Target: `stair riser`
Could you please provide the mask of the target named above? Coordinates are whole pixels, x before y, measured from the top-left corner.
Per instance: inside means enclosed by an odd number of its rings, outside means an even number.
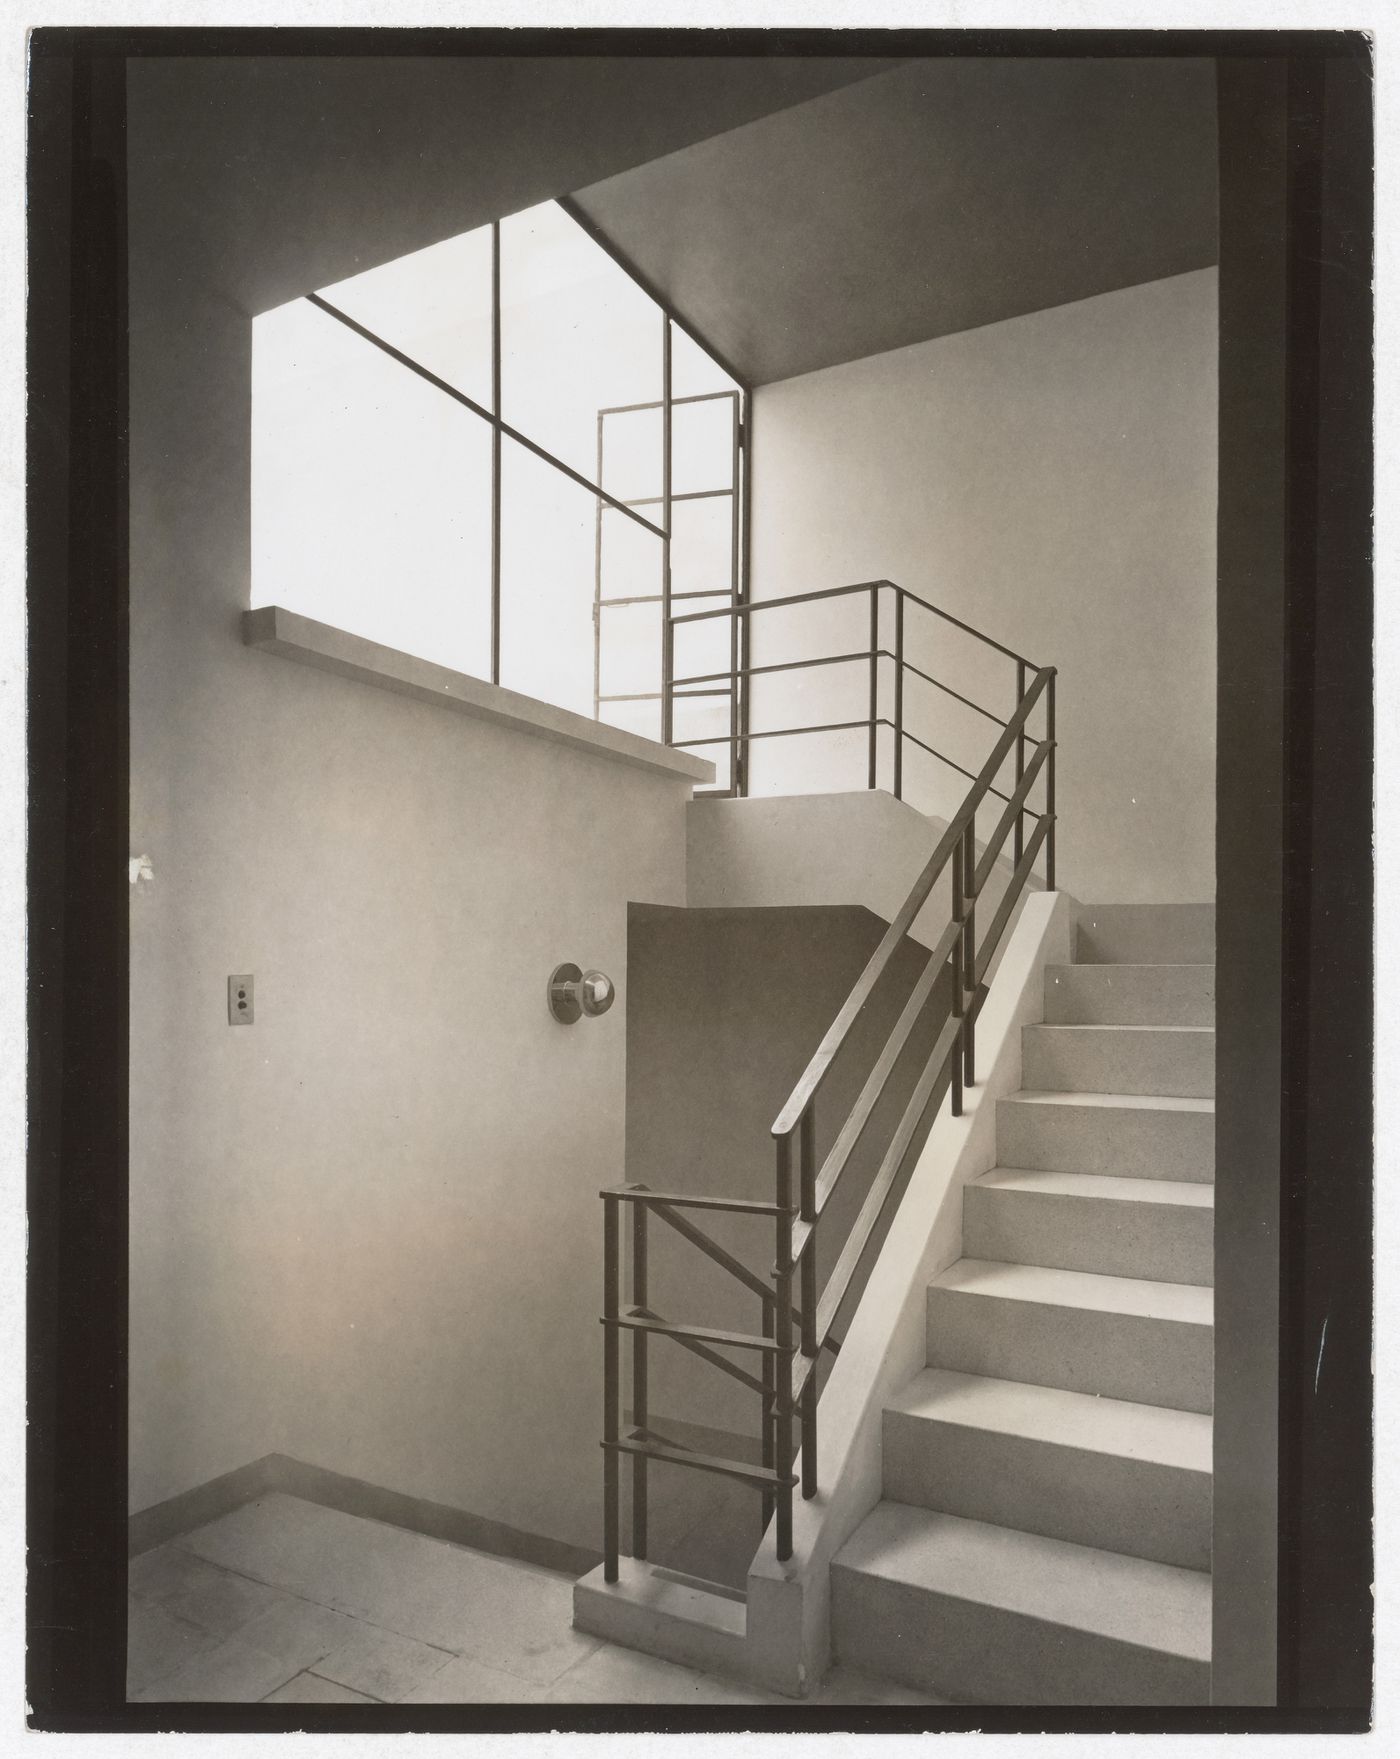
[[[1214,1177],[1214,1113],[1038,1104],[1012,1098],[997,1101],[997,1158],[1000,1165],[1035,1170],[1094,1173],[1115,1176],[1211,1183]]]
[[[1022,1029],[1023,1084],[1027,1089],[1207,1098],[1214,1096],[1215,1064],[1214,1032],[1142,1028],[1079,1029],[1033,1026]]]
[[[1214,1027],[1214,971],[1212,966],[1057,965],[1047,968],[1045,983],[1045,1021],[1050,1024],[1095,1024],[1145,1026]]]
[[[887,1499],[1198,1571],[1209,1569],[1211,1536],[1210,1474],[912,1415],[906,1412],[886,1411],[883,1426],[883,1484]]]
[[[1206,1703],[1210,1689],[1207,1665],[1022,1615],[863,1575],[838,1563],[831,1570],[833,1648],[841,1662],[889,1677],[933,1695],[973,1704],[1088,1704],[1157,1705]]]
[[[1086,907],[1076,924],[1075,963],[1187,964],[1215,962],[1215,913],[1212,905],[1121,905]]]
[[[1213,1282],[1213,1209],[1017,1191],[973,1184],[964,1189],[963,1243],[966,1257],[1209,1287]]]
[[[927,1363],[931,1366],[1195,1412],[1209,1412],[1212,1407],[1212,1328],[1206,1325],[975,1294],[931,1285],[927,1293]]]

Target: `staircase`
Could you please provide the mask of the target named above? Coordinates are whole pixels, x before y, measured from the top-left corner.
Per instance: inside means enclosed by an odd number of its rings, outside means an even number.
[[[964,1189],[963,1256],[927,1288],[927,1366],[883,1411],[883,1498],[832,1562],[832,1646],[839,1661],[945,1698],[974,1704],[1183,1705],[1209,1702],[1214,1108],[1214,919],[1210,905],[1085,907],[1078,922],[1074,964],[1047,967],[1044,1024],[1023,1028],[1023,1090],[996,1102],[997,1166]]]

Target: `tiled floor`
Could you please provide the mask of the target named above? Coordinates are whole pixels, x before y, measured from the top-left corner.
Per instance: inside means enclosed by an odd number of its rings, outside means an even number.
[[[275,1493],[133,1560],[129,1572],[128,1696],[138,1702],[427,1703],[515,1703],[792,1704],[789,1700],[617,1647],[571,1628],[571,1579]],[[934,1702],[895,1686],[836,1669],[815,1702],[827,1704],[912,1704]]]

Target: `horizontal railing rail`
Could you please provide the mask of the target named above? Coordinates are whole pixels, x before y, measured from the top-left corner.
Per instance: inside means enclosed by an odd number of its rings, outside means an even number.
[[[754,679],[816,669],[865,663],[868,669],[868,710],[864,716],[754,729],[748,713],[737,716],[726,733],[685,738],[673,736],[669,743],[692,751],[721,746],[744,752],[756,741],[865,730],[867,737],[867,786],[875,788],[879,771],[878,740],[881,729],[889,729],[894,739],[892,791],[902,799],[905,744],[917,748],[967,780],[975,780],[975,773],[905,725],[905,675],[915,677],[1003,729],[1006,719],[911,660],[904,651],[906,606],[959,630],[1017,666],[1018,702],[1024,694],[1026,677],[1041,670],[1027,658],[904,587],[882,579],[671,615],[666,621],[663,633],[663,670],[672,702],[704,696],[706,686],[718,686],[721,696],[747,691]],[[675,632],[718,619],[730,619],[735,628],[771,613],[861,595],[869,599],[869,644],[830,654],[756,664],[737,660],[738,642],[731,639],[732,663],[728,669],[677,675],[675,667]],[[894,647],[880,642],[881,594],[894,596]],[[880,662],[890,662],[894,669],[893,714],[880,710]],[[1005,803],[1011,796],[993,785],[989,791]]]
[[[631,1459],[631,1555],[645,1559],[648,1539],[648,1468],[653,1462],[685,1466],[745,1482],[760,1491],[764,1526],[776,1516],[776,1555],[791,1557],[794,1492],[817,1494],[819,1361],[840,1348],[835,1331],[899,1197],[916,1143],[946,1093],[956,1116],[976,1075],[975,1035],[990,973],[1015,910],[1042,859],[1046,890],[1055,887],[1055,668],[1040,666],[892,582],[878,581],[673,616],[666,621],[664,671],[677,700],[723,678],[733,690],[762,674],[862,662],[870,665],[868,717],[811,727],[769,728],[672,743],[689,746],[866,727],[870,741],[869,786],[876,786],[876,728],[894,729],[894,792],[900,796],[903,742],[910,740],[968,778],[971,784],[771,1125],[776,1168],[772,1200],[656,1191],[634,1182],[604,1189],[604,1555],[607,1580],[619,1577],[621,1462]],[[764,612],[862,593],[870,596],[869,647],[772,665],[732,664],[730,672],[675,676],[675,628],[719,617],[749,620]],[[760,1462],[726,1460],[696,1452],[649,1428],[649,1344],[665,1338],[740,1383],[760,1399]],[[724,1271],[758,1303],[758,1330],[732,1330],[665,1319],[648,1304],[648,1223],[655,1216]],[[907,660],[904,653],[905,611],[911,603],[965,632],[1016,665],[1016,706],[1006,719]],[[832,1067],[852,1050],[854,1030],[917,923],[932,947],[818,1166],[816,1109]],[[922,1059],[832,1268],[818,1291],[817,1250],[824,1216],[929,1012],[945,999],[947,1012]],[[978,770],[967,770],[904,726],[903,679],[907,669],[996,724],[999,733]],[[769,1273],[754,1270],[691,1218],[708,1210],[773,1226]],[[1011,838],[1010,877],[979,939],[978,906]],[[631,1337],[632,1412],[626,1435],[620,1421],[621,1337]],[[882,659],[895,664],[894,716],[879,714],[877,666]],[[624,1212],[632,1219],[630,1304],[622,1305],[621,1235]],[[979,857],[976,841],[977,811],[992,798],[1004,806]],[[895,646],[881,646],[878,594],[894,593]],[[930,928],[925,912],[945,876],[951,902],[940,927]],[[1015,761],[1008,793],[996,784],[1007,761]],[[1044,733],[1031,732],[1035,712],[1043,713]],[[729,1359],[726,1349],[744,1356],[754,1371]],[[1044,805],[1030,805],[1037,785],[1043,786]]]

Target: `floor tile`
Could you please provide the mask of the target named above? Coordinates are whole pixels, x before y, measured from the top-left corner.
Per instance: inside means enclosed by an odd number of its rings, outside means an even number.
[[[297,1670],[232,1636],[132,1696],[138,1702],[256,1702],[287,1681]]]
[[[176,1546],[162,1547],[134,1561],[129,1577],[134,1593],[161,1606],[165,1611],[218,1636],[230,1636],[262,1614],[283,1603],[286,1597],[270,1585],[230,1572]]]
[[[927,1696],[898,1683],[838,1665],[829,1671],[818,1693],[809,1701],[818,1704],[883,1705],[940,1705],[947,1701]]]
[[[376,1700],[309,1672],[302,1672],[262,1700],[271,1703],[340,1703],[375,1704]]]
[[[171,1614],[158,1604],[129,1595],[127,1626],[127,1687],[129,1695],[133,1695],[214,1645],[219,1640],[208,1632]]]
[[[466,1657],[458,1657],[398,1701],[402,1704],[457,1703],[525,1704],[543,1702],[548,1688],[531,1683],[516,1675]]]
[[[544,1701],[556,1703],[582,1703],[719,1704],[737,1702],[741,1688],[669,1662],[606,1643],[578,1662],[548,1688]]]
[[[237,1632],[241,1641],[287,1663],[289,1673],[311,1667],[353,1637],[359,1627],[351,1617],[305,1600],[288,1597]]]
[[[317,1661],[316,1668],[321,1675],[384,1702],[397,1702],[456,1658],[447,1652],[387,1630],[353,1621],[354,1628],[347,1641]]]

